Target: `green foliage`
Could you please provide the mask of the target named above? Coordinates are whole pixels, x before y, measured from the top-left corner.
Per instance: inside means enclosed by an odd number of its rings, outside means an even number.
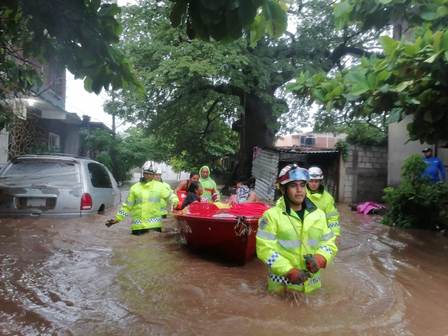
[[[448,115],[446,111],[448,100],[446,93],[448,89],[448,31],[446,27],[448,20],[448,2],[444,0],[429,2],[406,0],[344,0],[337,4],[335,10],[336,19],[341,26],[352,24],[358,25],[363,29],[375,29],[406,20],[411,27],[409,35],[400,40],[395,40],[387,36],[380,37],[379,41],[383,54],[379,57],[363,58],[348,69],[343,69],[335,73],[318,72],[314,73],[302,73],[290,87],[293,92],[309,97],[325,106],[327,111],[338,110],[348,112],[350,118],[382,118],[391,122],[400,121],[407,115],[413,115],[413,120],[408,126],[410,139],[430,143],[448,139]]]
[[[182,26],[190,38],[198,37],[204,40],[229,41],[238,39],[242,36],[244,31],[249,31],[251,43],[255,45],[266,33],[273,37],[279,37],[286,29],[287,23],[286,6],[283,1],[277,0],[231,0],[209,1],[179,0],[173,0],[174,4],[171,8],[170,16],[171,24],[175,27]]]
[[[347,142],[342,140],[338,140],[335,145],[335,148],[341,153],[343,160],[347,160],[348,154],[348,144]]]
[[[409,228],[417,228],[433,230],[448,229],[448,185],[444,183],[433,184],[428,180],[421,177],[426,165],[420,156],[415,155],[408,158],[405,162],[402,168],[402,180],[400,185],[396,188],[390,187],[384,189],[385,194],[383,198],[387,204],[387,211],[383,221],[387,225]]]
[[[111,132],[101,129],[90,130],[84,129],[82,135],[82,148],[94,158],[108,167],[112,172],[117,181],[124,181],[128,179],[130,169],[137,167],[141,167],[146,161],[150,160],[159,161],[162,154],[156,151],[156,147],[152,138],[145,135],[143,131],[137,128],[130,128],[124,134],[114,137]]]
[[[257,140],[275,133],[278,128],[277,119],[287,110],[286,99],[294,107],[302,104],[288,98],[283,86],[301,69],[314,69],[325,61],[329,49],[350,38],[344,37],[334,30],[332,18],[332,8],[326,0],[308,1],[290,7],[299,17],[297,30],[276,40],[262,38],[254,47],[249,37],[227,43],[190,40],[182,28],[174,29],[166,18],[172,4],[167,1],[146,0],[125,10],[122,15],[123,33],[122,47],[145,87],[145,97],[139,97],[127,89],[117,96],[116,115],[136,124],[154,134],[157,145],[165,154],[165,161],[172,161],[178,168],[189,169],[207,163],[213,165],[225,157],[234,156],[238,148],[238,134],[230,129],[233,123],[235,130],[247,134],[256,126],[243,124],[242,117],[250,112],[265,120],[266,127],[260,127],[255,133],[260,134]],[[292,129],[303,116],[302,110],[292,109],[280,119]],[[244,140],[239,151],[247,154]]]
[[[118,42],[121,29],[115,17],[121,11],[117,5],[93,0],[80,1],[8,0],[1,3],[0,8],[0,76],[2,84],[0,88],[0,109],[1,119],[8,119],[11,114],[10,109],[3,107],[9,103],[7,99],[25,94],[29,94],[31,90],[39,87],[42,74],[39,69],[41,64],[53,62],[67,68],[78,78],[83,78],[86,90],[99,93],[102,88],[109,89],[110,85],[114,89],[131,86],[138,87],[138,83],[132,73],[129,65],[122,54],[112,45]]]
[[[382,129],[360,122],[356,122],[348,129],[346,141],[351,144],[367,145],[380,146],[387,144],[387,138],[385,133]]]

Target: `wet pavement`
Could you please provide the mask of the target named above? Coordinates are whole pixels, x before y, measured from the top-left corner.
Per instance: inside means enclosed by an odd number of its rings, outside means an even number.
[[[414,335],[437,336],[448,335],[448,322],[446,318],[448,310],[448,239],[433,232],[397,230],[378,224],[379,218],[351,213],[346,205],[340,205],[344,232],[340,251],[336,260],[323,274],[323,288],[311,295],[270,296],[266,292],[266,269],[256,258],[242,267],[225,264],[190,253],[180,244],[173,220],[168,220],[163,233],[152,233],[141,236],[130,236],[128,224],[120,223],[108,229],[102,224],[111,215],[69,219],[24,218],[16,219],[0,219],[0,335],[240,335]]]

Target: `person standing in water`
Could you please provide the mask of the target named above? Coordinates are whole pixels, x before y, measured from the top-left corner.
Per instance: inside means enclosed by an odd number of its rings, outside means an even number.
[[[282,293],[286,291],[295,291],[309,293],[321,287],[320,270],[326,267],[334,258],[338,249],[335,243],[336,238],[333,232],[328,228],[325,213],[314,205],[306,196],[306,184],[309,179],[308,170],[298,167],[295,163],[282,168],[278,177],[278,181],[282,195],[276,205],[265,212],[259,221],[259,226],[256,237],[256,250],[258,258],[267,265],[269,273],[268,282],[268,291],[274,293]]]

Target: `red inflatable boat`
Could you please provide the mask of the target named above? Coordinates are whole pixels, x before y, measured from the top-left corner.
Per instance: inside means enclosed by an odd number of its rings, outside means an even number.
[[[258,226],[258,220],[269,207],[262,203],[247,203],[236,205],[228,209],[219,209],[214,204],[208,203],[194,203],[190,205],[187,213],[177,214],[176,217],[182,240],[190,249],[201,252],[210,253],[210,255],[216,255],[229,262],[239,264],[244,264],[255,256],[255,238]]]

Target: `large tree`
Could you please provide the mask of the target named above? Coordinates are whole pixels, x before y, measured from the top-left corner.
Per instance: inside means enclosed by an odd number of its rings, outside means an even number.
[[[11,116],[8,106],[9,99],[21,95],[36,94],[41,80],[40,66],[50,61],[67,68],[78,78],[84,79],[85,89],[98,93],[103,89],[126,87],[130,85],[138,86],[130,67],[123,55],[114,45],[118,42],[121,28],[115,17],[120,11],[116,4],[105,3],[101,4],[101,0],[57,0],[53,1],[41,0],[3,0],[0,5],[0,121],[7,119]]]
[[[341,27],[354,26],[363,31],[372,31],[383,30],[387,32],[379,40],[376,50],[370,52],[363,47],[366,53],[358,62],[352,61],[350,65],[337,71],[320,71],[316,73],[302,73],[291,87],[293,91],[302,96],[309,96],[313,100],[322,104],[327,108],[325,113],[331,120],[344,118],[349,119],[366,118],[377,123],[386,121],[399,121],[409,114],[413,119],[408,125],[410,139],[434,143],[448,140],[448,114],[446,110],[448,103],[448,21],[448,0],[425,1],[419,0],[342,0],[335,6],[335,15]],[[394,39],[390,36],[394,28]]]
[[[166,18],[166,11],[170,8],[164,2],[147,0],[127,10],[123,17],[124,33],[122,45],[145,86],[146,95],[142,100],[128,91],[122,91],[121,100],[123,104],[121,110],[122,116],[138,122],[156,132],[162,144],[167,147],[167,153],[178,153],[189,159],[198,157],[198,163],[208,158],[218,157],[224,154],[223,149],[228,148],[230,153],[234,144],[229,126],[233,121],[233,129],[239,131],[239,174],[246,175],[250,174],[253,146],[271,147],[278,127],[277,118],[289,109],[282,93],[285,83],[295,77],[298,71],[325,67],[329,68],[338,63],[344,54],[357,52],[356,45],[360,39],[369,38],[348,28],[342,32],[335,32],[331,6],[325,1],[299,1],[288,9],[292,18],[292,26],[298,25],[278,39],[262,38],[254,46],[248,36],[230,43],[208,42],[190,39],[182,29],[173,29]]]

